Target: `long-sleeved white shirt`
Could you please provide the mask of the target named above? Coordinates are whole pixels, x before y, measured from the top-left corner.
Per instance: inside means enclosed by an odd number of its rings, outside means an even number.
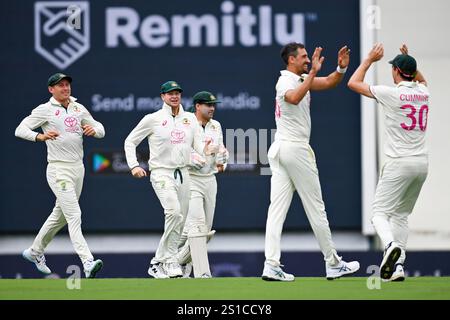
[[[47,150],[48,153],[47,158],[48,162],[54,162],[58,161],[65,162],[77,162],[83,160],[83,130],[81,126],[86,124],[92,126],[96,132],[94,138],[103,138],[106,133],[102,124],[94,119],[86,108],[75,100],[78,100],[70,96],[70,102],[67,108],[61,105],[58,101],[51,97],[49,101],[33,109],[31,114],[24,119],[22,121],[16,129],[15,135],[20,138],[31,141],[35,141],[39,132],[33,131],[40,127],[45,134],[48,131],[57,131],[60,135],[54,140],[46,140]]]
[[[153,113],[146,115],[130,133],[125,141],[124,146],[127,163],[130,169],[139,166],[136,155],[136,147],[141,143],[144,138],[147,138],[150,150],[149,169],[164,168],[170,169],[183,168],[190,164],[190,156],[192,148],[203,156],[203,146],[201,134],[201,128],[195,116],[191,113],[185,112],[181,104],[177,116],[172,116],[172,108],[168,105],[164,103],[161,109]]]
[[[205,127],[202,128],[202,142],[204,146],[207,140],[211,140],[211,145],[216,145],[224,147],[223,140],[223,134],[222,130],[221,125],[218,121],[212,119],[206,123]],[[210,176],[215,174],[218,172],[216,160],[217,154],[213,156],[209,156],[205,157],[207,163],[202,168],[198,169],[193,167],[189,167],[189,174],[196,176]]]

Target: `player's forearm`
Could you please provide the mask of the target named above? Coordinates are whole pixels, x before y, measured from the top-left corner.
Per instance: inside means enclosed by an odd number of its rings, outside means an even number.
[[[335,87],[342,81],[344,77],[344,73],[340,73],[336,71],[335,71],[326,77],[328,87],[325,89],[330,89]]]
[[[366,74],[372,63],[370,61],[366,59],[360,65],[355,71],[351,77],[348,83],[349,88],[351,89],[358,83],[364,82],[364,79]]]
[[[426,85],[427,83],[422,73],[421,73],[418,69],[415,77],[414,80],[420,82],[420,83],[424,83]]]
[[[24,121],[22,121],[16,129],[15,132],[15,136],[22,139],[35,142],[35,141],[39,141],[37,138],[39,134],[38,132],[32,130],[26,125]]]
[[[137,161],[136,152],[136,147],[137,145],[131,141],[127,139],[126,138],[124,145],[125,154],[127,163],[130,169],[132,169],[139,166],[139,162]]]
[[[285,95],[285,101],[291,104],[296,105],[303,99],[309,90],[310,90],[315,77],[315,73],[310,73],[306,78],[304,82],[297,88],[293,90],[289,90]]]
[[[370,90],[370,86],[364,82],[364,79],[366,74],[372,63],[371,61],[366,59],[367,60],[364,60],[351,77],[348,83],[348,86],[351,90],[368,97],[370,98],[374,98],[374,97]]]
[[[96,126],[94,128],[96,133],[95,133],[94,137],[99,139],[104,137],[105,135],[105,131],[104,127],[101,123],[97,122],[96,121]]]

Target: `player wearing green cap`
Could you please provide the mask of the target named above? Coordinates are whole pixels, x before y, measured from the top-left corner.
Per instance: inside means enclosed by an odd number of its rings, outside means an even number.
[[[209,145],[204,146],[201,136],[201,129],[195,116],[189,112],[185,112],[181,103],[182,88],[176,81],[168,81],[161,85],[160,93],[163,104],[160,110],[145,116],[130,133],[126,139],[124,145],[127,162],[133,176],[137,178],[147,177],[147,172],[140,166],[136,156],[136,148],[146,137],[150,148],[149,167],[151,174],[150,180],[153,188],[164,210],[165,220],[164,231],[157,250],[148,270],[149,275],[155,278],[174,278],[182,276],[182,271],[177,259],[178,245],[188,210],[190,194],[190,177],[188,171],[188,165],[202,167],[205,163],[203,156]],[[193,164],[191,158],[191,152],[192,148],[200,155]]]
[[[103,138],[105,134],[104,126],[94,119],[85,107],[76,101],[77,99],[71,96],[71,77],[61,73],[56,73],[47,80],[48,89],[52,96],[48,102],[40,105],[32,111],[31,115],[25,118],[17,128],[15,133],[17,137],[31,141],[46,142],[48,154],[47,179],[49,185],[56,197],[56,203],[52,212],[40,230],[31,247],[23,251],[23,257],[35,264],[38,270],[45,274],[50,274],[51,270],[47,267],[44,255],[44,250],[59,230],[67,224],[71,241],[83,264],[86,277],[93,278],[103,265],[103,261],[94,259],[83,236],[81,228],[81,210],[78,202],[82,189],[85,169],[83,163],[83,135],[98,138]],[[41,127],[42,134],[33,130]]]
[[[373,211],[372,223],[385,248],[380,268],[381,279],[393,281],[403,281],[405,277],[403,266],[406,258],[405,252],[408,235],[408,217],[412,212],[422,187],[426,179],[428,170],[428,153],[425,142],[428,114],[430,106],[429,100],[430,94],[424,77],[417,69],[417,61],[409,55],[407,46],[403,45],[400,49],[401,53],[389,62],[392,66],[392,75],[395,86],[375,85],[370,85],[364,82],[364,78],[367,71],[374,62],[381,60],[384,54],[383,44],[376,44],[352,76],[348,83],[350,89],[367,97],[376,99],[383,109],[385,116],[385,132],[386,138],[385,149],[386,161],[382,169],[376,190]]]

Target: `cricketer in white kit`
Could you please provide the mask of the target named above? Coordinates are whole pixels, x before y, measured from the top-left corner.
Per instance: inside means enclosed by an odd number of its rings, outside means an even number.
[[[141,143],[143,139],[147,138],[150,150],[149,167],[151,174],[150,180],[153,188],[164,210],[165,218],[164,232],[154,257],[152,258],[148,272],[153,278],[173,278],[182,276],[182,271],[177,259],[178,245],[189,207],[190,191],[190,178],[187,166],[191,164],[191,153],[192,147],[200,156],[204,156],[204,147],[201,135],[201,129],[193,113],[185,112],[181,103],[181,97],[182,89],[176,81],[168,81],[161,86],[161,97],[164,103],[160,110],[145,116],[131,132],[126,139],[124,145],[127,162],[133,176],[139,178],[147,176],[146,171],[140,167],[136,155],[136,147]],[[205,160],[200,157],[195,165],[201,166],[205,165]]]
[[[338,51],[338,66],[336,71],[326,77],[315,77],[321,68],[324,58],[320,57],[322,48],[316,48],[311,61],[302,43],[289,43],[281,49],[281,56],[287,67],[282,71],[276,86],[276,103],[275,116],[277,130],[274,141],[268,152],[269,163],[272,173],[270,203],[266,226],[265,249],[265,261],[262,279],[272,281],[294,281],[294,276],[283,271],[280,264],[281,250],[281,237],[283,225],[295,190],[299,194],[308,219],[325,259],[326,275],[329,280],[356,272],[359,268],[359,263],[355,261],[345,262],[338,256],[333,242],[321,191],[319,176],[314,153],[309,143],[311,129],[310,106],[310,90],[323,90],[333,88],[341,81],[349,63],[349,49],[345,46]],[[308,74],[308,65],[311,63],[311,69]]]
[[[199,91],[193,97],[193,110],[198,121],[202,128],[202,139],[205,144],[209,141],[213,154],[205,157],[206,163],[202,168],[191,166],[189,168],[189,172],[191,179],[191,195],[188,214],[180,243],[179,262],[182,264],[190,264],[191,252],[187,239],[190,234],[195,233],[198,235],[203,235],[205,244],[212,236],[215,232],[212,228],[213,221],[216,203],[217,185],[215,174],[219,172],[223,172],[226,168],[229,154],[224,145],[223,140],[223,134],[221,125],[218,121],[213,119],[216,104],[220,103],[213,94],[207,91]],[[206,246],[204,252],[199,253],[199,261],[194,261],[194,277],[211,277],[207,255]],[[196,158],[200,156],[193,149],[191,157],[194,164]],[[191,271],[188,265],[184,276],[188,277]]]
[[[350,89],[367,97],[376,99],[383,109],[385,116],[385,130],[386,142],[384,147],[386,159],[380,174],[373,205],[373,212],[372,223],[385,248],[383,257],[380,267],[380,275],[382,279],[390,281],[403,281],[405,277],[403,266],[406,258],[406,247],[408,236],[408,217],[412,212],[428,173],[428,153],[425,142],[428,114],[430,106],[429,101],[430,94],[424,77],[417,69],[417,62],[412,56],[408,55],[408,48],[404,44],[400,49],[401,53],[389,62],[392,66],[392,77],[396,86],[370,85],[364,82],[365,74],[372,64],[383,57],[384,51],[382,44],[376,44],[350,79],[348,85]]]
[[[67,224],[71,241],[83,264],[86,277],[93,278],[103,265],[103,261],[94,259],[83,236],[81,228],[81,210],[78,202],[82,189],[85,170],[83,163],[83,135],[103,138],[105,134],[104,126],[94,119],[85,107],[79,103],[71,95],[71,86],[72,78],[61,73],[57,73],[48,78],[48,88],[52,96],[48,102],[37,107],[20,123],[15,132],[16,137],[31,141],[45,141],[48,153],[47,180],[50,187],[56,197],[56,202],[52,212],[40,230],[31,247],[23,251],[23,257],[36,264],[37,269],[46,275],[51,273],[45,262],[44,250],[60,229]],[[44,133],[39,133],[33,130],[40,127]]]

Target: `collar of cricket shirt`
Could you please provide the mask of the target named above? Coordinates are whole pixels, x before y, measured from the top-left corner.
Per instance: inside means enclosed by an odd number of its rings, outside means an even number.
[[[204,127],[205,128],[210,125],[212,124],[212,119],[208,120],[208,123],[207,121]],[[197,119],[198,122],[201,127],[203,127],[202,121],[201,121]]]
[[[403,86],[412,88],[413,87],[417,86],[418,84],[418,82],[414,81],[401,81],[401,82],[397,84],[397,87]]]
[[[164,110],[169,114],[172,116],[173,116],[172,112],[172,108],[164,102],[162,108]],[[179,116],[183,114],[184,112],[184,110],[182,104],[180,104],[179,107],[179,111],[177,115],[175,116]]]
[[[296,80],[295,81],[299,82],[301,78],[302,77],[288,70],[281,70],[280,73],[283,76],[287,76],[292,78]]]
[[[60,102],[59,102],[52,96],[50,99],[50,101],[51,105],[61,107],[63,107]],[[72,96],[70,96],[69,99],[69,105],[73,103],[78,99]]]

